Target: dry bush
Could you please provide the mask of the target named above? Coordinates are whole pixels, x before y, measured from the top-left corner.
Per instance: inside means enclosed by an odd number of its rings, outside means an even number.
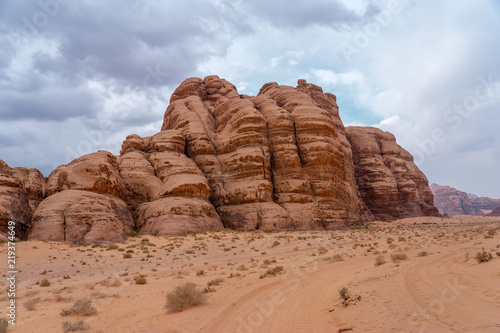
[[[85,316],[89,316],[93,315],[97,313],[96,309],[91,305],[91,300],[87,299],[79,299],[81,300],[77,300],[71,308],[65,310],[63,309],[60,314],[63,316],[74,314]]]
[[[218,285],[224,281],[225,280],[221,278],[217,278],[217,279],[212,280],[207,283],[208,286],[217,285]]]
[[[492,260],[493,257],[491,253],[485,251],[483,247],[483,249],[482,251],[477,253],[474,258],[479,263],[487,262],[491,260]]]
[[[322,255],[322,254],[326,254],[328,251],[325,247],[321,246],[318,250],[318,253]]]
[[[41,299],[40,297],[36,297],[38,298],[33,298],[27,301],[23,304],[26,309],[30,311],[31,311],[35,310],[37,303],[38,303],[42,300]]]
[[[385,256],[378,256],[375,261],[375,265],[376,267],[386,263],[386,261],[384,257]]]
[[[419,256],[427,256],[429,253],[425,251],[421,251],[423,252],[419,252],[418,255]]]
[[[42,280],[41,280],[39,284],[40,284],[41,287],[47,287],[51,285],[51,283],[48,279],[44,279]]]
[[[340,254],[336,254],[334,255],[329,259],[333,262],[345,261],[344,260],[344,259]]]
[[[391,254],[391,258],[393,262],[406,260],[408,258],[406,254],[402,253],[393,253],[395,254]]]
[[[260,277],[261,279],[266,277],[269,276],[274,276],[281,273],[283,270],[283,266],[277,266],[275,267],[267,270],[266,273],[262,274]]]
[[[190,307],[198,305],[206,302],[206,297],[203,293],[194,283],[186,282],[185,284],[178,286],[171,292],[167,294],[166,299],[166,303],[165,308],[170,312],[176,312],[181,311]]]
[[[138,284],[146,284],[147,282],[146,278],[144,277],[139,277],[135,278],[135,283]]]
[[[82,320],[79,320],[75,322],[69,322],[67,321],[62,323],[62,328],[64,332],[73,331],[85,330],[89,329],[89,325]]]
[[[4,333],[7,332],[8,326],[9,324],[7,320],[3,318],[1,319],[0,320],[0,333]]]

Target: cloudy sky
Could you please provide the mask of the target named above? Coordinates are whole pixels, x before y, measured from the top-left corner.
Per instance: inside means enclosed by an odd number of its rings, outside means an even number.
[[[399,144],[411,152],[430,181],[480,195],[500,198],[500,36],[500,2],[495,0],[412,1],[328,0],[291,1],[279,0],[217,0],[151,1],[1,0],[0,5],[0,158],[12,166],[38,167],[46,176],[55,168],[83,154],[103,149],[118,154],[122,142],[128,134],[151,135],[159,131],[171,93],[187,77],[216,74],[234,83],[242,94],[256,94],[264,83],[272,81],[295,86],[298,79],[303,78],[336,95],[343,124],[377,126],[396,135]]]

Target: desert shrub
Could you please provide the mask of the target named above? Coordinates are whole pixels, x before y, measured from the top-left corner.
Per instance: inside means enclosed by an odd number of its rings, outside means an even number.
[[[23,304],[26,309],[30,311],[31,311],[35,310],[37,303],[38,303],[42,300],[41,299],[40,297],[36,297],[38,298],[33,298],[27,301]]]
[[[85,330],[89,329],[89,325],[82,320],[79,320],[75,322],[69,322],[67,321],[62,323],[62,328],[64,332],[74,331]]]
[[[384,257],[385,256],[378,256],[375,261],[375,265],[376,267],[381,265],[385,263],[386,263],[386,261]]]
[[[331,259],[333,262],[344,261],[344,259],[340,254],[336,254],[332,256]]]
[[[206,301],[206,297],[203,293],[194,283],[186,282],[185,284],[178,286],[171,292],[167,294],[166,299],[166,303],[165,308],[170,312],[176,312],[181,311],[190,307],[198,305],[203,303]]]
[[[132,254],[130,253],[124,253],[123,256],[124,259],[131,258],[132,258]]]
[[[133,231],[129,233],[130,237],[136,237],[140,234],[136,231]]]
[[[260,276],[261,279],[266,277],[269,276],[274,276],[282,272],[283,270],[283,266],[277,266],[271,269],[268,269],[264,274]]]
[[[48,279],[44,279],[40,281],[40,286],[43,287],[47,287],[51,285],[51,283]]]
[[[427,256],[428,254],[428,252],[424,251],[420,252],[419,251],[418,256]]]
[[[348,298],[348,289],[347,287],[343,287],[343,288],[339,290],[339,294],[341,298],[345,300],[346,299]]]
[[[497,250],[496,255],[500,257],[500,251],[498,251]]]
[[[322,246],[318,249],[318,253],[321,254],[325,254],[329,251],[324,247]]]
[[[208,286],[217,285],[218,285],[224,281],[225,280],[221,278],[217,278],[217,279],[212,280],[207,283]]]
[[[389,244],[393,243],[394,239],[390,237],[386,239],[386,242]]]
[[[119,249],[119,246],[116,244],[109,244],[107,248],[106,247],[107,252],[108,250],[112,250]]]
[[[474,258],[479,263],[487,262],[491,260],[492,260],[493,257],[491,253],[485,251],[483,247],[483,249],[482,251],[477,253]]]
[[[407,255],[403,253],[393,253],[395,254],[391,254],[391,258],[393,262],[406,260],[407,259]]]
[[[144,277],[139,277],[135,279],[135,283],[138,284],[146,284],[147,282],[146,278]]]
[[[4,333],[7,332],[8,326],[9,324],[7,320],[3,318],[1,319],[0,320],[0,333]]]
[[[87,299],[79,299],[81,300],[77,300],[71,308],[65,310],[63,309],[60,314],[63,316],[74,314],[85,316],[89,316],[93,315],[97,313],[96,309],[91,305],[91,300]]]
[[[203,295],[204,294],[212,292],[215,292],[216,290],[216,289],[209,287],[205,287],[202,291]]]
[[[205,275],[205,271],[203,270],[201,270],[197,272],[196,275],[197,276],[201,276]]]

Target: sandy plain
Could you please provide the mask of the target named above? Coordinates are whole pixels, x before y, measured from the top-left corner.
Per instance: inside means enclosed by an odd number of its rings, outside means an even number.
[[[277,232],[225,230],[173,237],[142,235],[129,238],[125,244],[74,244],[31,240],[16,243],[17,266],[16,307],[16,327],[9,327],[9,332],[63,332],[62,323],[83,320],[88,327],[87,332],[364,332],[500,332],[500,217],[487,217],[456,216],[451,218],[411,218],[388,223],[374,222],[366,228],[322,231],[281,231]],[[203,289],[216,278],[224,281],[210,286],[206,303],[171,314],[165,309],[166,295],[178,286],[190,281]],[[70,308],[77,300],[87,298],[97,312],[92,316],[71,315],[61,316],[61,310]],[[6,292],[0,298],[0,313],[3,318],[10,300]],[[473,257],[484,250],[492,255],[492,260],[480,263]],[[0,244],[3,269],[7,271],[7,244]],[[348,289],[349,300],[345,303],[338,292],[344,287]],[[4,273],[0,285],[3,290],[9,289]],[[51,283],[42,287],[44,278]],[[136,284],[141,277],[146,284]]]

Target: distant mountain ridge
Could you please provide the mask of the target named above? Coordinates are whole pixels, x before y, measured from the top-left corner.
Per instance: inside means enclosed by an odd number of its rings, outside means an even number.
[[[488,215],[498,208],[500,208],[500,199],[494,199],[486,197],[479,197],[476,195],[460,191],[455,188],[448,186],[443,186],[433,183],[430,188],[434,195],[434,204],[438,209],[441,214],[456,215],[480,215],[478,216]]]

